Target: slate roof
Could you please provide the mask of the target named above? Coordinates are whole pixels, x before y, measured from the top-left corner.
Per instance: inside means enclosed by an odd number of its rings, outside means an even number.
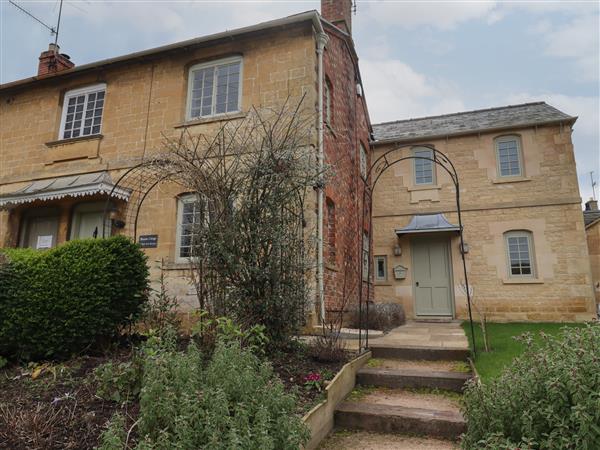
[[[583,211],[585,227],[600,219],[600,210],[585,210],[586,211]]]
[[[574,123],[577,118],[564,113],[544,102],[535,102],[522,104],[441,115],[382,123],[373,125],[373,132],[376,144],[391,141],[396,142],[416,140],[433,137],[442,137],[475,133],[483,131],[508,129],[518,127],[562,122],[569,123]]]

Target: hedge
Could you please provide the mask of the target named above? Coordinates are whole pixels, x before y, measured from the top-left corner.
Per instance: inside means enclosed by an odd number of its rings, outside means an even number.
[[[64,358],[81,351],[103,339],[114,336],[121,327],[131,323],[139,317],[147,300],[148,278],[147,258],[135,243],[121,235],[107,239],[91,239],[71,241],[53,249],[43,251],[28,249],[0,249],[0,354],[10,359],[28,360]]]
[[[523,337],[528,350],[509,365],[499,377],[481,385],[474,383],[469,384],[464,394],[464,413],[469,428],[462,440],[462,448],[467,449],[549,449],[598,450],[600,443],[600,323],[591,323],[583,328],[567,327],[559,336],[543,335],[543,343],[533,344],[530,334]]]

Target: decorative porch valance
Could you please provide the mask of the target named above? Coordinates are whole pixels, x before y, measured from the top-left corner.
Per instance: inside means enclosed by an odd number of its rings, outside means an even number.
[[[440,213],[438,214],[416,215],[415,214],[408,225],[395,231],[398,236],[406,234],[415,234],[437,232],[459,232],[460,230],[459,226],[449,223],[445,216]]]
[[[108,173],[104,172],[91,173],[73,176],[67,176],[35,181],[28,185],[14,192],[0,195],[0,209],[15,205],[29,203],[35,201],[44,201],[60,199],[66,197],[79,197],[100,194],[109,195],[112,191],[112,197],[118,198],[127,201],[130,195],[129,190],[117,187],[113,190],[114,185]]]

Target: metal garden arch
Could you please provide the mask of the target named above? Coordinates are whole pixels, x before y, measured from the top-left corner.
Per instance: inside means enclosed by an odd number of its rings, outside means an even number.
[[[473,350],[473,355],[476,356],[475,340],[471,304],[471,298],[464,249],[463,227],[461,214],[459,180],[457,172],[451,160],[443,153],[428,144],[419,145],[419,147],[432,150],[433,158],[418,156],[401,156],[401,150],[415,146],[412,144],[405,144],[395,146],[376,159],[369,169],[363,191],[362,229],[364,230],[364,224],[366,209],[368,205],[369,227],[369,250],[371,247],[372,239],[372,214],[373,198],[372,194],[382,174],[390,167],[403,161],[420,159],[430,161],[442,168],[448,173],[455,187],[456,206],[457,210],[460,241],[460,251],[464,275]],[[367,277],[366,312],[366,323],[368,324],[369,303],[371,284],[371,256],[369,251],[369,260]],[[359,320],[362,325],[363,291],[362,287],[359,291]],[[362,347],[362,326],[359,332],[359,347]],[[364,246],[364,233],[361,233],[361,253]],[[364,258],[361,257],[360,272],[362,277]],[[367,324],[365,348],[368,348],[368,326]],[[400,155],[394,155],[397,151]]]

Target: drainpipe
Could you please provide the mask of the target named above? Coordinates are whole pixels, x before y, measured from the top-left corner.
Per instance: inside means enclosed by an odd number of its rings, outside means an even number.
[[[318,73],[318,154],[317,158],[319,177],[317,215],[317,280],[321,323],[325,322],[324,282],[323,234],[324,191],[323,169],[324,171],[324,141],[323,137],[324,133],[323,104],[324,73],[323,66],[323,52],[329,38],[320,27],[317,37]]]

